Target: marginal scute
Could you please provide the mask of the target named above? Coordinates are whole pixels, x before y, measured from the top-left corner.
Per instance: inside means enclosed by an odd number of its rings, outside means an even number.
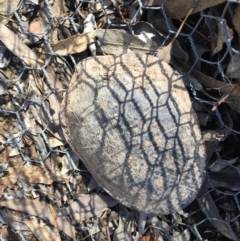
[[[77,65],[68,91],[62,103],[60,120],[65,138],[72,148],[79,156],[93,176],[105,189],[111,195],[127,206],[147,213],[164,214],[173,213],[183,208],[194,200],[203,181],[205,165],[205,149],[196,117],[188,93],[180,76],[166,63],[155,57],[143,54],[126,54],[118,56],[100,56],[87,58]]]

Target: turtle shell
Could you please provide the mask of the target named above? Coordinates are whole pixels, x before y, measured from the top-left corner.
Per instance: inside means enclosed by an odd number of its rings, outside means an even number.
[[[153,56],[142,54],[125,54],[118,56],[98,56],[85,59],[77,65],[68,90],[62,103],[60,116],[63,132],[67,141],[83,162],[92,175],[109,194],[127,206],[134,209],[148,213],[163,214],[173,213],[183,208],[194,200],[203,181],[205,165],[205,148],[194,110],[193,110],[189,95],[179,74],[172,69],[168,64]]]

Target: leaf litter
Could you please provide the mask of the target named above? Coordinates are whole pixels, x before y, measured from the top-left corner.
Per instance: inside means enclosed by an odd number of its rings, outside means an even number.
[[[183,36],[174,37],[179,28],[183,33],[190,34],[200,16],[200,11],[214,17],[204,19],[190,38],[197,42],[201,39],[201,47],[197,47],[201,60],[198,60],[197,69],[190,72],[190,81],[186,78],[185,82],[189,89],[193,88],[200,99],[214,102],[226,121],[228,116],[233,124],[232,128],[239,125],[239,66],[239,49],[236,39],[239,34],[239,5],[234,7],[221,22],[219,18],[226,1],[210,1],[200,0],[194,8],[194,1],[166,1],[165,6],[169,14],[165,14],[162,9],[154,10],[138,11],[138,3],[107,1],[103,3],[111,20],[120,23],[129,23],[128,14],[136,19],[131,22],[134,35],[126,28],[117,27],[105,29],[100,29],[107,21],[101,22],[105,15],[100,13],[103,6],[91,2],[80,8],[73,1],[50,1],[50,5],[43,1],[29,1],[20,6],[18,1],[0,1],[1,10],[0,23],[2,51],[0,61],[0,96],[1,110],[0,123],[1,148],[0,155],[1,165],[0,214],[1,222],[15,230],[31,233],[39,240],[78,240],[82,239],[91,240],[91,237],[100,237],[106,240],[173,240],[189,240],[198,235],[190,225],[203,221],[202,215],[194,215],[192,209],[196,204],[190,205],[177,216],[172,215],[152,217],[129,210],[104,193],[91,177],[77,157],[69,151],[61,132],[58,116],[61,101],[70,81],[77,55],[83,53],[90,57],[89,45],[93,46],[92,54],[120,54],[130,52],[154,54],[172,64],[176,70],[184,75],[189,72],[194,64],[195,58],[187,38],[183,40]],[[204,232],[204,227],[199,226],[202,235],[208,240],[207,233],[217,231],[221,237],[227,237],[232,240],[240,239],[231,229],[227,222],[232,218],[234,227],[238,226],[236,206],[232,197],[239,191],[238,179],[239,153],[237,146],[240,134],[231,132],[226,139],[208,139],[208,143],[218,146],[212,152],[212,160],[208,170],[209,181],[204,184],[202,192],[198,200],[199,205],[196,213],[202,212],[210,221],[212,228],[208,228],[208,232]],[[223,58],[229,41],[234,49],[234,54],[228,56],[220,63],[226,66],[224,73],[227,79],[213,73],[213,67],[203,61],[211,48],[211,54],[207,60],[215,62]],[[203,125],[205,129],[219,133],[225,126],[220,126],[208,105],[202,104],[201,112],[209,116]],[[164,1],[141,1],[148,6],[162,5]],[[25,28],[19,27],[19,17],[30,34],[23,37]],[[216,195],[217,190],[225,192],[229,195],[225,199]],[[74,21],[79,30],[75,29],[70,21]],[[53,12],[45,11],[49,5]],[[191,14],[185,22],[181,19]],[[49,45],[43,46],[47,38]],[[215,159],[219,152],[222,157]],[[169,26],[175,33],[169,32]],[[12,13],[17,10],[17,17]],[[7,231],[1,230],[7,236]],[[233,143],[230,138],[235,138]],[[214,200],[220,200],[220,204]]]

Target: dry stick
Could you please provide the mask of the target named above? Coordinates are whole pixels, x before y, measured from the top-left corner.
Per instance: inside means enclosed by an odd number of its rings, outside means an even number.
[[[199,1],[200,0],[195,0],[195,3],[194,3],[189,11],[182,22],[177,32],[174,37],[170,43],[171,45],[176,38],[177,38],[185,23],[190,14],[191,14],[197,5]]]
[[[17,22],[15,21],[12,19],[11,19],[0,13],[0,17],[6,19],[11,22],[15,22],[13,23]]]
[[[226,101],[228,97],[232,94],[237,87],[238,85],[239,87],[240,81],[240,80],[239,80],[235,87],[228,93],[223,95],[223,97],[221,97],[211,110],[211,111],[215,111],[217,108],[219,106],[224,102]]]
[[[199,0],[195,0],[195,2],[185,17],[180,26],[177,32],[170,43],[164,47],[162,48],[160,48],[160,50],[157,55],[158,57],[168,63],[169,63],[171,59],[171,55],[170,52],[171,54],[172,45],[175,40],[178,36],[182,29],[189,15],[191,14],[198,3]]]

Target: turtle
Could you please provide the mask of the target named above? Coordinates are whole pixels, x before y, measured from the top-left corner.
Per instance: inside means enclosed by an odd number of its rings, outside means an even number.
[[[68,89],[61,104],[60,119],[64,136],[69,145],[78,156],[92,175],[107,193],[126,206],[140,212],[151,213],[162,215],[174,213],[184,208],[195,199],[205,176],[206,152],[196,114],[192,106],[191,100],[181,75],[168,64],[153,56],[145,54],[127,53],[129,54],[97,56],[88,57],[77,64]]]

